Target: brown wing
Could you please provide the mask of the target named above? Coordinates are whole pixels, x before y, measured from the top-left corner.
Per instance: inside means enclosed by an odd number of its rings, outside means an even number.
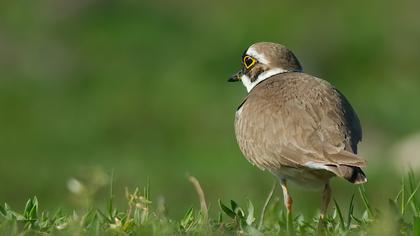
[[[351,146],[351,150],[347,148],[345,149],[349,151],[352,151],[357,154],[357,145],[362,139],[362,130],[359,118],[354,110],[351,105],[346,98],[341,92],[336,89],[334,89],[341,103],[342,112],[346,127],[346,130],[348,133],[349,142]]]
[[[303,73],[285,73],[270,78],[257,85],[250,93],[241,107],[237,111],[235,122],[235,133],[241,150],[250,162],[263,169],[275,170],[282,166],[296,167],[303,166],[317,169],[321,166],[335,165],[363,166],[366,162],[355,154],[357,145],[361,138],[361,130],[359,120],[347,100],[327,82]]]

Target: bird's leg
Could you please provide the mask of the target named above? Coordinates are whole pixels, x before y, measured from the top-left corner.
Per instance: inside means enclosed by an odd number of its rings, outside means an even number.
[[[291,214],[292,206],[293,201],[289,193],[287,185],[287,181],[284,179],[280,179],[280,183],[282,188],[284,199],[284,204],[287,210],[287,213],[288,215]]]
[[[293,220],[291,212],[292,210],[292,205],[293,201],[290,195],[288,190],[287,183],[286,179],[282,179],[284,178],[280,179],[280,183],[282,188],[284,199],[284,204],[287,210],[286,223],[287,231],[289,234],[290,235],[294,235],[293,226]]]
[[[331,188],[329,183],[328,181],[325,185],[323,192],[322,200],[321,211],[320,217],[322,220],[324,219],[327,212],[328,208],[331,198]]]

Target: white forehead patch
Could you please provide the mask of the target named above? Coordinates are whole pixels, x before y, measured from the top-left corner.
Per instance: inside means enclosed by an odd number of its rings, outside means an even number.
[[[257,52],[257,50],[251,46],[248,50],[247,49],[246,55],[252,56],[254,58],[259,62],[263,64],[269,64],[269,62],[266,58],[264,54],[262,53]]]
[[[269,70],[268,70],[260,74],[255,81],[251,82],[251,79],[246,75],[242,75],[241,80],[243,84],[246,88],[249,93],[257,84],[266,79],[274,75],[286,72],[288,72],[287,70],[280,68],[274,68]]]

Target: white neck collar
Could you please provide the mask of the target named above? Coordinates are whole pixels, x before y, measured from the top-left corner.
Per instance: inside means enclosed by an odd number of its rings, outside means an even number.
[[[255,81],[251,82],[251,79],[246,75],[242,75],[241,80],[243,84],[246,88],[248,92],[249,93],[257,84],[266,79],[274,75],[276,75],[281,73],[288,72],[288,70],[285,70],[281,68],[275,68],[268,70],[260,74]]]

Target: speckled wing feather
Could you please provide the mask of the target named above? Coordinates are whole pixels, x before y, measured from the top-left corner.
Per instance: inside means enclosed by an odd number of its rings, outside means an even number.
[[[300,72],[291,72],[273,76],[263,81],[252,90],[236,113],[235,124],[235,132],[240,149],[249,161],[262,169],[276,170],[283,166],[296,168],[303,167],[318,168],[322,166],[329,166],[336,167],[342,166],[361,167],[365,165],[365,160],[357,155],[357,144],[361,139],[361,129],[359,119],[349,103],[342,94],[327,82],[318,78]],[[340,170],[335,169],[331,171],[338,175]]]

